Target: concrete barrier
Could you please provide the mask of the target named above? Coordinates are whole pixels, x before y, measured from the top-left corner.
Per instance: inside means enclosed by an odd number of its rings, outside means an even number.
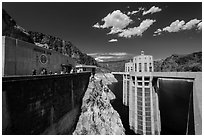
[[[7,77],[3,77],[2,82],[2,130],[2,134],[24,134],[28,135],[33,134],[71,134],[74,130],[80,114],[80,108],[82,103],[82,99],[87,88],[89,82],[90,72],[84,73],[69,74],[59,75],[35,76],[23,76]]]

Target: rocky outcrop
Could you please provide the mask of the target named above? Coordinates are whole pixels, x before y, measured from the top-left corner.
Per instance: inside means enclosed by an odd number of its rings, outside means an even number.
[[[110,102],[113,98],[114,100],[115,96],[110,90],[107,86],[108,85],[104,84],[102,80],[97,80],[93,77],[89,84],[89,86],[87,90],[83,99],[83,103],[81,108],[82,110],[80,117],[75,130],[72,135],[123,135],[125,134],[125,130],[123,127],[122,122],[118,113],[113,108]]]
[[[81,64],[92,65],[97,65],[97,63],[95,59],[90,56],[86,55],[88,54],[83,53],[75,46],[69,41],[62,40],[61,38],[56,37],[38,32],[30,31],[25,30],[24,28],[18,25],[17,24],[15,20],[3,9],[2,12],[2,35],[25,41],[36,45],[37,46],[38,46],[49,49],[54,50],[61,53],[62,54],[66,55],[75,59],[77,63]]]
[[[34,42],[32,38],[30,36],[27,31],[18,25],[17,24],[15,20],[3,9],[2,12],[2,35],[5,36],[11,37],[14,38],[28,42],[34,44]]]
[[[155,71],[166,72],[188,72],[186,71],[195,72],[202,71],[202,52],[195,52],[190,54],[184,55],[178,55],[174,54],[169,57],[165,58],[167,59],[156,61],[154,63]]]
[[[95,79],[99,81],[100,80],[102,80],[105,85],[108,85],[113,83],[114,82],[119,82],[117,80],[112,73],[98,73],[96,74],[95,75]]]

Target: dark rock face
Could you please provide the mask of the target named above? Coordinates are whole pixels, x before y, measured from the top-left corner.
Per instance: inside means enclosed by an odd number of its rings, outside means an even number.
[[[73,58],[78,62],[76,63],[91,65],[97,65],[97,63],[95,59],[82,52],[69,41],[67,41],[60,39],[60,38],[45,34],[39,32],[27,31],[18,25],[16,23],[14,19],[3,9],[2,12],[2,35],[22,40],[27,42],[32,43],[38,46],[39,46],[53,50],[55,50],[63,54]]]
[[[15,20],[13,20],[9,14],[3,9],[2,12],[2,35],[5,36],[11,37],[14,38],[25,41],[31,43],[35,44],[34,43],[34,41],[33,40],[27,32],[21,27],[16,24]]]
[[[155,71],[168,72],[175,71],[182,72],[186,72],[188,71],[193,72],[202,71],[202,52],[195,52],[195,53],[184,55],[175,55],[175,54],[169,57],[168,57],[164,60],[155,61],[154,63]]]

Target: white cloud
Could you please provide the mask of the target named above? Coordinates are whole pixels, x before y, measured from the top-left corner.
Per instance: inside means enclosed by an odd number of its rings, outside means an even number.
[[[111,61],[120,59],[124,59],[130,56],[133,56],[131,54],[124,52],[111,52],[113,53],[109,52],[111,53],[91,53],[87,54],[93,57],[94,58],[96,58],[94,59],[100,62],[109,61]]]
[[[105,53],[109,55],[120,56],[124,56],[128,54],[124,52],[116,52],[114,53]]]
[[[158,29],[154,32],[153,36],[155,36],[160,35],[163,31],[170,32],[177,32],[187,30],[189,30],[197,27],[198,30],[201,30],[202,28],[202,24],[201,20],[195,19],[193,19],[188,22],[186,24],[184,20],[181,21],[177,20],[171,23],[170,26],[165,27],[162,29]]]
[[[198,29],[198,30],[202,30],[202,22],[201,22],[197,25]]]
[[[111,56],[109,55],[114,56],[121,56],[128,55],[128,53],[124,52],[111,52],[109,53],[91,53],[87,54],[87,55],[95,57],[96,56]]]
[[[110,59],[114,57],[112,56],[99,56],[95,58],[96,60],[96,58],[99,59]]]
[[[128,15],[132,15],[138,13],[140,11],[134,11],[130,12],[130,11],[126,14]]]
[[[119,40],[115,39],[112,39],[107,42],[117,42]]]
[[[86,55],[91,56],[96,56],[100,53],[89,53]]]
[[[152,6],[154,7],[152,7],[147,11],[143,11],[143,15],[150,14],[148,13],[154,14],[152,13],[160,12],[162,9],[158,7]]]
[[[139,7],[138,10],[134,11],[130,11],[126,14],[129,15],[133,15],[141,11],[141,10],[145,10],[143,9],[145,8]]]
[[[111,31],[108,33],[106,34],[114,34],[118,33],[122,31],[122,29],[115,28],[111,28]]]
[[[96,28],[100,28],[102,27],[98,24],[100,23],[96,23],[96,24],[92,26]]]
[[[143,12],[144,10],[145,9],[141,7],[136,11],[128,12],[127,15],[123,13],[119,10],[116,10],[111,13],[110,13],[105,17],[101,20],[105,23],[101,24],[97,23],[92,27],[99,28],[107,28],[111,31],[106,34],[118,34],[119,37],[122,37],[129,38],[136,35],[138,36],[142,36],[143,32],[147,30],[156,20],[147,19],[142,21],[140,25],[138,27],[128,28],[127,27],[129,24],[133,22],[133,21],[128,15],[136,14],[138,12],[142,10]],[[157,7],[153,6],[149,11],[151,13],[158,12],[158,10],[162,10]],[[138,20],[141,20],[139,17]],[[108,41],[111,42],[113,41]]]
[[[104,24],[99,26],[101,27],[99,28],[111,28],[111,30],[121,30],[123,29],[131,23],[133,21],[125,14],[123,14],[120,10],[117,10],[113,11],[114,12],[108,14],[108,15],[101,20],[104,21]],[[112,31],[112,33],[113,35],[115,31]]]
[[[104,60],[97,58],[94,59],[99,62],[103,62]]]
[[[183,28],[185,30],[189,30],[196,26],[201,20],[193,19],[191,20],[184,25]]]
[[[183,26],[185,23],[186,22],[182,20],[182,21],[177,20],[175,21],[170,24],[171,25],[164,28],[163,27],[163,31],[173,32],[177,32],[181,30],[182,30]]]
[[[138,36],[142,36],[143,32],[147,30],[156,20],[146,19],[145,21],[144,19],[138,27],[130,28],[124,30],[120,33],[118,34],[120,37],[131,38],[131,37],[136,35]]]
[[[162,30],[161,29],[157,29],[154,33],[153,36],[161,35]]]

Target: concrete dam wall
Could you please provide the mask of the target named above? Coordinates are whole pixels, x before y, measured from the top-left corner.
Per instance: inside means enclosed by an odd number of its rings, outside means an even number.
[[[85,73],[70,74],[58,75],[36,76],[27,76],[3,77],[2,80],[2,134],[25,134],[29,135],[34,134],[71,134],[74,130],[80,114],[81,110],[82,99],[86,90],[88,86],[90,74],[89,71]]]

